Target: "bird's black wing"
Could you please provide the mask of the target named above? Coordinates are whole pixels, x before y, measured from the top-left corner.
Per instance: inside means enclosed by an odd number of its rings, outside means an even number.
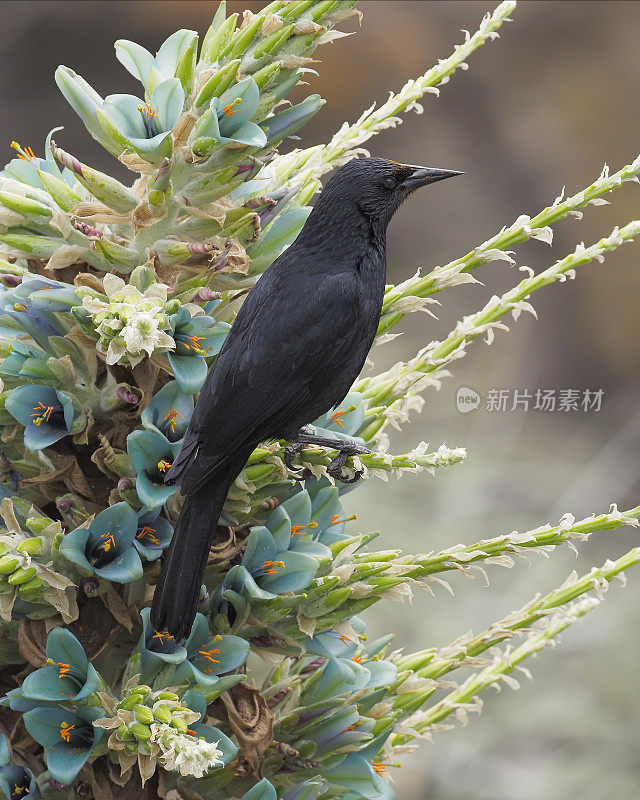
[[[342,357],[339,347],[348,347],[353,318],[349,310],[356,302],[357,287],[346,273],[331,271],[321,274],[292,267],[290,269],[270,270],[258,281],[243,304],[202,389],[180,452],[167,476],[169,480],[180,482],[184,493],[191,494],[217,473],[234,453],[274,435],[311,402],[323,377],[340,368]]]

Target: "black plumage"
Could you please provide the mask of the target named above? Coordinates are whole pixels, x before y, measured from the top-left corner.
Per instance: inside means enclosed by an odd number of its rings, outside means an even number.
[[[461,173],[403,165],[377,158],[363,158],[346,163],[326,185],[297,239],[263,274],[245,300],[203,386],[180,451],[165,479],[179,484],[186,498],[154,597],[151,616],[154,629],[167,631],[179,640],[189,633],[195,614],[206,560],[227,493],[255,446],[267,439],[314,440],[301,428],[340,403],[359,374],[374,339],[380,318],[386,275],[386,227],[400,203],[417,188]],[[342,441],[346,453],[354,452]]]

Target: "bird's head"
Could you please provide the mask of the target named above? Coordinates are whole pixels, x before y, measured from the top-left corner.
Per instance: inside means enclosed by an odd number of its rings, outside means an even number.
[[[316,206],[321,203],[324,208],[338,210],[348,215],[351,210],[363,215],[376,225],[386,226],[397,209],[404,200],[419,188],[464,173],[457,171],[400,164],[394,161],[379,158],[367,157],[352,160],[340,168],[327,184]]]

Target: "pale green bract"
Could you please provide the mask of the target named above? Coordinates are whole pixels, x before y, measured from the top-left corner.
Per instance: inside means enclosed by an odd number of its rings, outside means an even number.
[[[442,573],[470,572],[494,565],[513,566],[515,556],[578,544],[598,531],[638,525],[640,507],[577,520],[567,513],[559,523],[414,556],[375,547],[376,534],[357,532],[326,469],[334,454],[308,446],[290,471],[283,462],[285,442],[265,442],[253,452],[224,505],[229,536],[212,550],[193,629],[184,643],[150,627],[149,605],[163,552],[169,544],[182,501],[178,490],[163,481],[187,428],[197,396],[245,293],[302,229],[322,174],[365,152],[363,145],[444,84],[479,46],[496,37],[516,5],[504,1],[444,60],[336,133],[328,144],[279,154],[276,148],[313,117],[325,101],[315,94],[290,107],[282,102],[308,71],[316,47],[346,35],[336,27],[357,12],[354,0],[274,1],[257,13],[228,14],[222,2],[202,42],[195,31],[179,30],[152,53],[125,38],[116,43],[116,58],[142,85],[138,94],[101,95],[69,66],[56,70],[58,86],[93,138],[136,174],[129,186],[85,164],[64,149],[64,133],[48,134],[42,157],[14,142],[17,155],[0,174],[0,517],[0,660],[7,674],[27,675],[20,686],[3,686],[0,719],[11,740],[0,740],[0,790],[21,798],[142,797],[265,800],[392,800],[387,774],[413,742],[480,708],[479,694],[490,686],[516,685],[511,672],[602,601],[609,581],[640,562],[640,548],[568,581],[476,634],[466,633],[449,645],[405,653],[389,650],[392,634],[371,642],[366,635],[366,609],[381,599],[408,600],[415,585],[448,584]],[[436,470],[465,462],[465,448],[417,444],[408,454],[389,453],[388,433],[422,409],[424,391],[439,384],[473,341],[505,329],[503,317],[533,310],[530,295],[543,286],[577,276],[577,270],[639,236],[640,221],[630,221],[536,274],[532,270],[513,288],[462,319],[447,336],[378,375],[361,377],[339,407],[314,422],[326,435],[359,437],[373,452],[350,459],[347,469],[368,478]],[[515,263],[513,248],[531,237],[550,244],[554,222],[580,211],[640,173],[640,156],[613,174],[606,169],[592,185],[510,225],[465,255],[386,289],[378,342],[384,343],[406,314],[426,308],[435,293],[476,279],[470,273],[492,259]],[[265,678],[256,679],[256,653],[271,666]],[[28,736],[14,723],[21,714]]]

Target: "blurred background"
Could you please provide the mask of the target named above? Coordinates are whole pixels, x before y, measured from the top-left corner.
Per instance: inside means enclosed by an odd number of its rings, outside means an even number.
[[[468,461],[432,477],[425,473],[382,486],[374,479],[347,500],[348,511],[358,509],[361,530],[382,530],[380,545],[419,553],[556,521],[567,511],[579,517],[606,510],[613,501],[626,510],[640,499],[639,334],[640,242],[608,255],[605,264],[581,266],[576,280],[546,288],[532,297],[539,319],[524,315],[489,346],[476,340],[439,392],[430,391],[423,413],[392,438],[391,450],[403,453],[421,440],[468,448]],[[522,2],[497,40],[469,57],[469,72],[457,72],[438,97],[426,95],[423,115],[406,114],[402,125],[371,140],[371,153],[400,161],[465,170],[466,176],[420,193],[404,206],[389,228],[389,281],[396,282],[460,256],[524,213],[532,215],[553,201],[564,185],[570,195],[594,181],[606,161],[614,170],[634,159],[640,149],[638,108],[640,104],[640,2]],[[601,800],[606,796],[630,798],[640,795],[640,699],[638,690],[640,574],[630,574],[627,589],[612,587],[603,605],[563,635],[561,648],[545,650],[531,665],[535,683],[485,696],[484,712],[466,727],[437,734],[392,773],[399,800]],[[96,167],[114,170],[114,163],[87,134],[54,85],[53,72],[59,62],[78,70],[101,94],[136,90],[137,84],[114,58],[112,44],[116,38],[130,38],[153,50],[179,26],[205,31],[216,7],[211,2],[31,2],[0,2],[4,34],[0,46],[0,139],[8,161],[12,138],[40,153],[45,135],[53,125],[66,125],[56,138],[65,149]],[[310,76],[311,88],[329,101],[302,134],[304,146],[326,141],[344,120],[354,121],[363,110],[449,54],[463,27],[473,32],[491,4],[483,2],[364,2],[362,27],[352,20],[346,26],[357,34],[321,49],[320,77]],[[367,617],[372,635],[395,630],[398,645],[410,650],[444,644],[471,628],[477,631],[565,579],[571,570],[585,571],[637,543],[637,531],[600,534],[573,556],[568,550],[506,570],[490,567],[491,588],[453,574],[454,599],[440,589],[433,598],[422,592],[410,606],[377,608]],[[404,335],[374,352],[376,371],[412,354],[429,340],[443,338],[462,315],[479,310],[492,294],[507,291],[522,275],[497,261],[473,273],[485,284],[454,288],[439,296],[438,321],[419,313],[402,323]],[[611,206],[586,209],[583,220],[557,224],[552,248],[535,240],[517,249],[517,262],[541,270],[581,242],[591,243],[640,214],[640,187],[631,182],[615,192]],[[485,402],[489,389],[534,390],[604,390],[600,411],[486,411]],[[463,416],[455,409],[457,388],[470,387],[483,398],[479,408]],[[231,12],[261,4],[228,2]]]

